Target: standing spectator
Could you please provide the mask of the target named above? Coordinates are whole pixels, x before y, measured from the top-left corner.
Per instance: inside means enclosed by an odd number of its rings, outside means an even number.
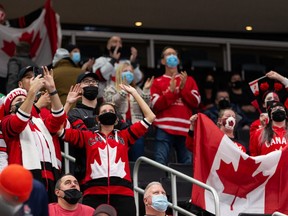
[[[84,72],[80,67],[79,69],[71,59],[69,53],[66,49],[60,48],[58,48],[54,56],[52,64],[54,69],[54,79],[57,90],[62,104],[64,105],[66,101],[67,96],[71,86],[76,84],[77,77],[82,73]]]
[[[246,148],[235,138],[234,134],[234,130],[236,123],[236,113],[231,109],[224,109],[219,112],[219,117],[217,123],[217,125],[221,131],[229,137],[237,146],[240,150],[246,153]],[[193,151],[194,137],[194,126],[196,119],[197,121],[198,115],[196,114],[192,116],[191,115],[190,120],[191,124],[189,130],[188,135],[186,139],[186,146],[192,153]]]
[[[18,87],[18,74],[21,69],[27,66],[38,66],[32,60],[30,56],[30,44],[26,42],[22,41],[24,42],[19,42],[16,46],[15,55],[9,59],[7,69],[7,73],[6,92],[7,94],[12,90]],[[5,92],[1,92],[4,93],[5,95]]]
[[[273,151],[281,149],[287,146],[287,142],[288,138],[287,133],[287,111],[282,103],[274,101],[268,105],[268,114],[269,120],[268,124],[264,127],[255,131],[253,135],[250,138],[250,151],[252,156],[262,155],[267,154]]]
[[[202,111],[206,110],[212,107],[214,103],[215,99],[216,92],[217,90],[215,78],[213,74],[214,73],[209,73],[205,76],[204,83],[201,83],[202,85],[203,86],[199,85],[201,97],[201,102],[199,106],[199,110]]]
[[[228,88],[231,103],[235,104],[239,106],[241,110],[249,120],[249,124],[250,124],[258,117],[258,113],[256,109],[251,103],[252,102],[254,98],[252,93],[247,83],[243,81],[239,73],[232,73],[229,83],[229,90]]]
[[[113,79],[114,79],[117,67],[119,62],[123,61],[123,57],[122,55],[121,57],[122,47],[122,39],[118,36],[112,36],[108,41],[106,46],[108,53],[109,54],[98,58],[95,60],[95,64],[93,66],[93,72],[97,74],[98,77],[100,82],[99,85],[99,91],[98,98],[102,98],[103,96],[103,91],[112,78]],[[143,75],[137,63],[137,59],[138,53],[136,48],[135,47],[131,47],[131,55],[129,61],[133,67],[134,68],[134,72],[135,82],[137,84],[142,81],[143,77]]]
[[[57,197],[57,203],[50,203],[49,206],[49,216],[74,216],[78,215],[91,216],[95,209],[77,202],[82,198],[82,193],[81,193],[79,184],[77,180],[73,175],[69,174],[64,174],[57,182],[55,188],[55,193]]]
[[[25,89],[17,88],[10,92],[6,97],[4,103],[4,111],[5,115],[1,123],[2,132],[5,142],[7,145],[8,163],[22,164],[24,167],[32,172],[34,178],[44,183],[45,187],[48,192],[50,201],[54,200],[54,193],[53,193],[55,181],[58,179],[60,172],[57,160],[54,143],[51,134],[56,133],[64,122],[66,117],[56,89],[52,75],[53,71],[50,71],[44,66],[43,77],[40,75],[31,79],[30,88],[27,94]],[[51,101],[52,112],[43,122],[34,106],[34,100],[39,90],[43,88],[44,86],[50,95]]]
[[[88,60],[88,61],[84,63],[81,58],[81,53],[80,49],[77,45],[73,44],[68,44],[66,48],[68,51],[70,55],[71,60],[73,61],[76,66],[82,69],[82,71],[89,71],[91,72],[92,67],[95,62],[96,61],[92,58]]]
[[[119,64],[119,65],[116,71],[116,82],[111,82],[104,90],[104,102],[110,102],[114,103],[117,108],[117,113],[121,115],[125,122],[131,125],[136,122],[142,120],[143,116],[142,112],[136,100],[132,97],[125,91],[121,90],[118,84],[126,83],[130,85],[136,89],[139,94],[148,105],[150,105],[150,89],[154,79],[154,77],[148,78],[144,85],[143,90],[136,85],[134,78],[134,70],[132,66],[129,62],[126,62]],[[135,143],[129,150],[129,161],[135,161],[144,154],[144,137],[140,137]]]
[[[65,129],[58,132],[61,138],[75,146],[81,147],[86,149],[86,173],[84,181],[84,192],[83,203],[95,208],[102,203],[106,203],[115,207],[119,215],[134,216],[136,211],[132,182],[131,181],[130,171],[128,157],[128,148],[138,138],[144,135],[155,118],[154,114],[149,107],[133,87],[124,85],[119,86],[133,96],[138,103],[144,115],[144,119],[131,125],[130,127],[120,131],[114,129],[117,118],[115,107],[109,103],[105,103],[100,106],[97,121],[99,121],[99,131],[94,131],[74,129]]]
[[[240,107],[230,102],[230,96],[227,90],[219,90],[216,92],[216,96],[213,107],[210,108],[204,111],[203,113],[209,117],[216,125],[217,123],[220,110],[231,108],[236,114],[236,118],[238,123],[237,126],[236,130],[241,129],[249,129],[249,122],[247,118],[243,112],[241,111]]]
[[[153,215],[158,216],[166,216],[166,211],[168,206],[168,202],[165,190],[163,188],[161,183],[159,182],[150,182],[146,187],[144,191],[144,198],[145,212],[145,216]]]
[[[200,103],[200,97],[197,85],[193,78],[189,76],[184,72],[179,73],[177,67],[179,63],[178,54],[176,50],[171,47],[167,47],[163,49],[161,57],[161,62],[165,67],[165,74],[154,80],[151,88],[152,104],[152,108],[156,115],[156,119],[154,123],[156,127],[156,139],[154,144],[155,148],[155,160],[163,165],[168,163],[170,150],[173,145],[176,150],[178,162],[189,164],[191,163],[191,153],[185,148],[185,138],[190,124],[189,119],[192,114],[192,109],[197,108]]]
[[[98,83],[96,74],[91,72],[87,72],[80,74],[77,79],[77,83],[82,92],[81,97],[81,102],[77,103],[75,108],[74,108],[68,112],[68,118],[73,128],[78,129],[84,130],[89,129],[87,130],[95,131],[99,129],[98,124],[96,120],[96,112],[98,89]],[[85,149],[76,147],[69,145],[69,154],[76,158],[75,164],[70,163],[71,170],[82,186],[82,179],[84,179],[86,171],[86,153]],[[67,101],[69,97],[68,95]]]

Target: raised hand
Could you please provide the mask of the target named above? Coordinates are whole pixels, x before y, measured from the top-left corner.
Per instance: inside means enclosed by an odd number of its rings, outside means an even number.
[[[150,89],[152,85],[154,80],[154,76],[151,77],[153,78],[148,78],[145,83],[143,89]]]
[[[118,51],[120,47],[119,44],[117,47],[116,45],[115,51],[114,49],[113,53],[110,54],[112,58],[115,58],[113,59],[119,60],[119,59],[121,55],[120,51],[119,53]]]
[[[138,53],[137,49],[135,47],[131,47],[131,51],[130,62],[133,63],[135,62],[137,57]]]
[[[174,92],[176,88],[176,85],[175,74],[173,74],[170,81],[170,87],[169,87],[171,92]]]
[[[188,76],[186,71],[183,72],[183,70],[180,75],[180,85],[179,86],[180,90],[183,89],[186,83],[187,79]]]
[[[137,92],[136,89],[129,85],[123,84],[119,84],[119,87],[123,90],[131,94],[134,94],[132,93]]]
[[[82,85],[79,83],[74,86],[71,86],[66,99],[66,103],[72,104],[76,102],[77,100],[81,98],[81,96],[82,88],[80,86]]]
[[[48,91],[50,93],[56,90],[55,83],[53,77],[53,72],[52,68],[49,72],[49,69],[45,66],[42,67],[43,71],[43,75],[44,83],[45,87]]]

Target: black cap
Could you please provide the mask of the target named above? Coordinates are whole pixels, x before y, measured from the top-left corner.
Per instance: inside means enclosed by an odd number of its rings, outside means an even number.
[[[80,83],[83,79],[87,77],[91,77],[95,79],[96,80],[98,80],[98,77],[95,73],[87,71],[79,75],[77,79],[77,83]]]
[[[34,71],[34,67],[32,66],[27,66],[23,68],[19,71],[18,76],[18,81],[19,81],[24,77],[26,73],[30,71]]]
[[[66,46],[66,50],[68,50],[69,54],[73,49],[78,48],[79,50],[78,46],[77,46],[73,44],[69,44]]]

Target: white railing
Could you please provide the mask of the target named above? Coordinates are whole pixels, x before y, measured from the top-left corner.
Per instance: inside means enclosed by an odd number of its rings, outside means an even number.
[[[187,181],[197,185],[211,192],[214,198],[215,214],[215,216],[220,216],[220,212],[219,199],[218,195],[215,189],[193,178],[175,170],[171,168],[156,162],[148,158],[144,157],[139,157],[135,163],[133,173],[133,180],[135,199],[136,204],[137,216],[139,216],[139,193],[144,195],[144,191],[142,188],[138,187],[138,176],[139,168],[141,163],[144,162],[158,168],[167,172],[171,174],[172,203],[170,202],[169,201],[169,205],[173,210],[173,214],[174,216],[178,216],[178,212],[188,216],[195,216],[194,214],[182,208],[177,205],[177,196],[176,177],[179,177]]]

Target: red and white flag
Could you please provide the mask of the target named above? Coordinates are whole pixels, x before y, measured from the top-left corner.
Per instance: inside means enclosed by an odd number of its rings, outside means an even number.
[[[0,25],[0,77],[7,77],[7,65],[9,58],[13,56],[15,51],[16,44],[20,41],[25,41],[31,44],[31,57],[39,66],[51,64],[54,54],[57,48],[61,46],[61,42],[62,38],[59,15],[55,13],[55,12],[51,6],[51,0],[46,0],[45,5],[41,12],[39,17],[34,20],[30,25],[24,28],[16,28]],[[20,19],[25,21],[25,17]]]
[[[221,131],[217,127],[208,117],[203,114],[198,114],[198,119],[195,126],[194,167],[194,178],[213,187],[217,191],[220,201],[220,215],[227,216],[237,216],[240,212],[253,213],[265,213],[270,214],[276,211],[288,214],[288,174],[287,170],[288,164],[288,148],[273,152],[267,155],[251,157],[244,153]],[[215,214],[214,201],[212,194],[202,188],[195,185],[192,191],[192,202],[197,205],[210,212]]]

